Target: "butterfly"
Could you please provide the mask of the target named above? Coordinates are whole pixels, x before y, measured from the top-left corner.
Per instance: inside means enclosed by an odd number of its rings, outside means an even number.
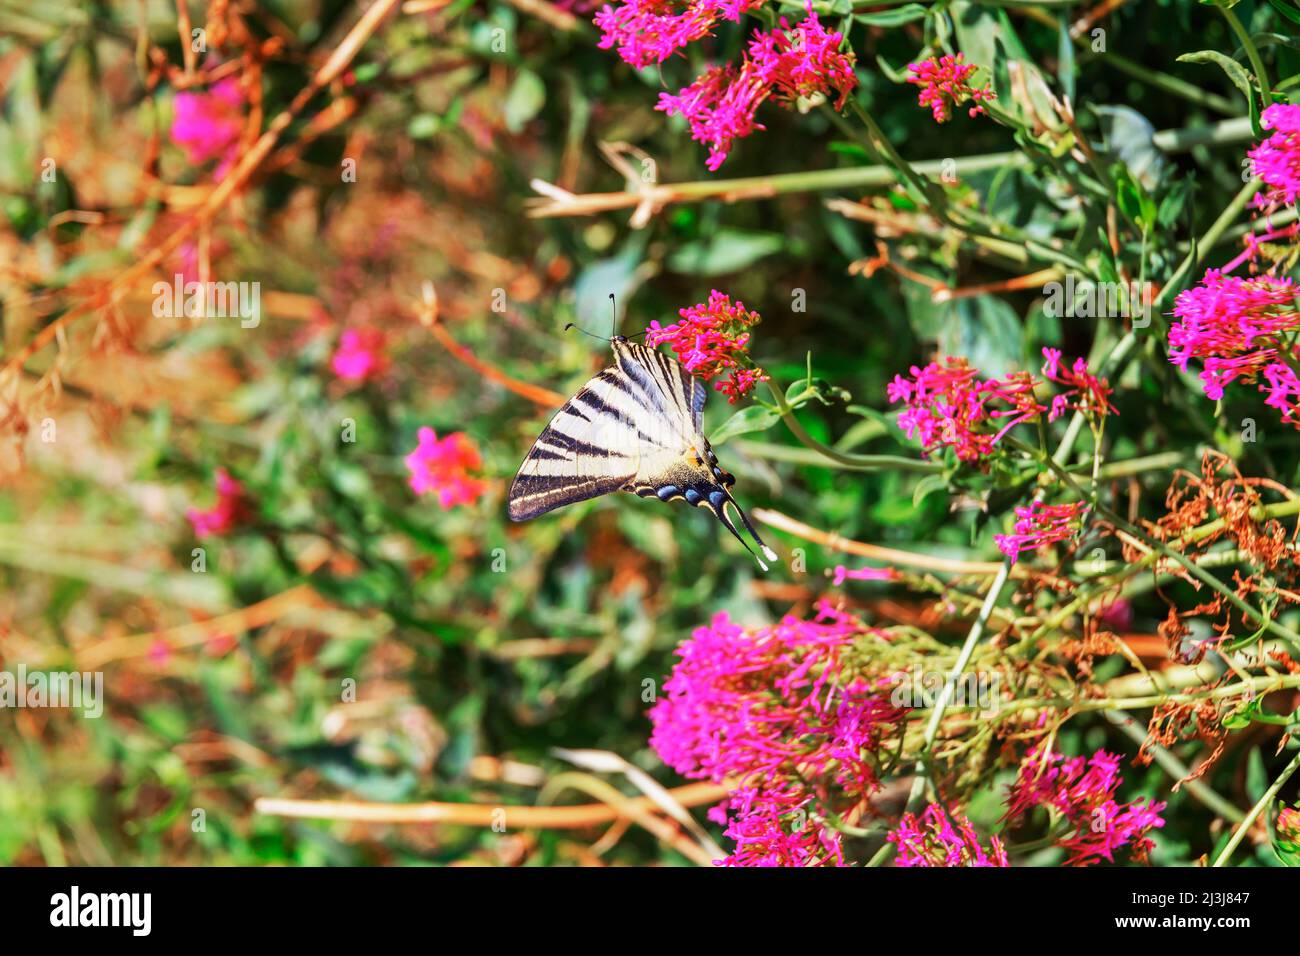
[[[766,571],[768,567],[741,536],[727,511],[732,507],[766,559],[777,562],[778,556],[763,542],[729,491],[736,478],[722,469],[702,429],[702,413],[708,390],[674,359],[621,335],[610,338],[616,363],[594,376],[558,411],[527,454],[508,492],[508,514],[512,521],[525,521],[560,507],[619,490],[667,502],[679,499],[710,510]]]

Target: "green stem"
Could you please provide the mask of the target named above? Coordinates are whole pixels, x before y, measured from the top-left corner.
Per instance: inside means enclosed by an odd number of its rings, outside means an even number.
[[[1191,779],[1193,771],[1173,754],[1158,743],[1148,742],[1147,736],[1126,713],[1112,709],[1103,710],[1104,716],[1139,746],[1145,745],[1157,763],[1175,780],[1183,781],[1189,792],[1202,803],[1221,817],[1236,823],[1244,818],[1243,812],[1199,779]]]
[[[819,442],[808,433],[799,422],[781,389],[770,380],[767,384],[777,406],[779,414],[791,432],[801,443],[844,468],[851,470],[872,471],[889,469],[925,473],[937,473],[943,471],[942,463],[900,456],[882,455],[862,455],[843,452]]]
[[[1260,89],[1264,109],[1272,104],[1271,87],[1268,76],[1258,51],[1249,33],[1231,8],[1220,0],[1215,5],[1219,9],[1242,44],[1255,72]]]
[[[977,645],[983,636],[989,620],[1010,576],[1012,564],[1009,559],[1004,561],[991,585],[978,617],[972,626],[953,666],[932,708],[929,720],[924,731],[921,751],[916,765],[914,781],[903,812],[915,812],[923,797],[929,772],[926,764],[945,713],[954,698],[957,683],[967,667]],[[868,863],[872,866],[880,866],[891,858],[896,849],[895,844],[887,843]]]
[[[1297,754],[1247,814],[1238,826],[1228,843],[1212,865],[1214,867],[1224,866],[1260,814],[1275,798],[1285,784],[1300,767],[1300,751]]]

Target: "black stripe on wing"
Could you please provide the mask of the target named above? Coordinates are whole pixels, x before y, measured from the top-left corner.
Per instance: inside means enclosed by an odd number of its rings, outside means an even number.
[[[536,441],[521,465],[508,493],[508,515],[512,521],[525,521],[560,507],[620,490],[636,475],[637,459],[617,452],[591,439],[612,428],[626,430],[632,426],[588,387],[584,387],[558,411]]]

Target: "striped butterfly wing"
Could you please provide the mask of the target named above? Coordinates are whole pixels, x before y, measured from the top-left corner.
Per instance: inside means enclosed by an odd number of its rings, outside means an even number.
[[[660,428],[662,409],[618,364],[600,372],[560,409],[532,447],[515,478],[508,495],[508,515],[514,521],[525,521],[559,507],[630,487],[640,468],[643,456],[664,453],[661,441],[672,440],[673,431]]]

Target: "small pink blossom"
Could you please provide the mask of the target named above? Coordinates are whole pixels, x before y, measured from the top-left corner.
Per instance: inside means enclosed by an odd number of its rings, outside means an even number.
[[[1159,815],[1166,803],[1141,799],[1122,804],[1115,801],[1114,796],[1123,779],[1118,772],[1119,757],[1099,749],[1090,757],[1064,757],[1060,754],[1033,748],[1022,762],[1018,779],[1009,789],[1007,819],[1019,818],[1035,807],[1052,805],[1074,829],[1074,833],[1063,838],[1058,844],[1068,852],[1066,865],[1085,866],[1103,859],[1113,862],[1115,850],[1126,847],[1134,859],[1145,860],[1153,844],[1148,835],[1151,829],[1162,827],[1165,821]]]
[[[215,175],[218,180],[233,163],[244,126],[246,101],[238,80],[232,76],[216,83],[206,92],[177,92],[174,98],[171,138],[185,152],[190,163],[197,165],[213,159],[220,159]]]
[[[986,852],[969,820],[962,814],[954,811],[950,816],[939,804],[929,804],[919,818],[913,813],[906,813],[900,821],[898,828],[887,836],[888,841],[898,846],[896,865],[903,867],[1009,867],[1009,862],[1004,847],[997,836],[990,836],[989,848]]]
[[[1272,134],[1248,152],[1254,174],[1271,188],[1255,197],[1256,205],[1261,207],[1277,203],[1295,204],[1300,190],[1300,105],[1276,103],[1270,106],[1262,112],[1260,119],[1263,128],[1273,130]]]
[[[951,108],[967,102],[973,102],[968,114],[972,117],[984,112],[984,103],[995,99],[995,93],[988,87],[977,89],[971,87],[967,81],[977,69],[976,65],[963,63],[963,53],[959,53],[954,56],[948,55],[910,64],[908,68],[914,75],[908,77],[906,81],[921,87],[918,97],[919,105],[930,107],[936,123],[946,123],[951,117]]]
[[[486,482],[468,473],[482,467],[480,454],[471,440],[462,432],[452,433],[439,440],[431,427],[421,427],[418,433],[418,445],[404,460],[410,472],[409,482],[412,489],[419,495],[435,493],[443,510],[462,504],[471,504],[487,490]]]
[[[876,568],[866,567],[855,569],[850,569],[841,564],[834,567],[832,582],[834,586],[842,586],[846,580],[860,580],[893,581],[900,579],[901,575],[897,570],[890,568]]]
[[[1085,503],[1081,502],[1057,505],[1046,505],[1036,501],[1029,506],[1016,508],[1015,534],[995,534],[994,539],[1000,549],[1014,563],[1022,552],[1036,550],[1047,545],[1072,538],[1079,530],[1078,521],[1086,509]]]
[[[727,395],[730,403],[734,403],[768,377],[763,370],[752,366],[748,357],[749,329],[762,320],[758,313],[747,310],[740,300],[733,301],[726,295],[713,289],[707,302],[679,310],[680,322],[664,327],[655,319],[650,324],[645,343],[651,348],[667,343],[687,372],[706,381],[722,375],[726,377],[714,384],[715,389]]]
[[[744,60],[739,68],[730,65],[711,68],[677,94],[661,93],[656,109],[667,113],[680,115],[687,121],[693,139],[709,147],[706,167],[715,172],[725,160],[735,141],[765,127],[755,121],[755,113],[769,94],[752,63]]]
[[[1210,269],[1199,285],[1178,294],[1173,311],[1175,319],[1169,330],[1169,361],[1186,372],[1193,357],[1203,365],[1200,377],[1205,395],[1216,401],[1223,398],[1227,386],[1234,382],[1253,383],[1269,396],[1265,404],[1283,411],[1283,420],[1300,427],[1300,420],[1294,415],[1296,391],[1294,374],[1285,359],[1292,355],[1290,341],[1300,328],[1300,313],[1296,308],[1297,289],[1290,279],[1261,276],[1245,279]]]
[[[195,534],[199,539],[228,532],[248,516],[248,510],[244,486],[223,468],[217,468],[216,477],[217,502],[206,511],[193,508],[187,509],[186,516],[192,525]]]
[[[171,646],[164,640],[160,638],[154,640],[150,646],[148,653],[148,657],[152,664],[161,666],[169,660],[172,654]]]
[[[711,35],[714,26],[721,20],[739,21],[742,14],[762,5],[763,0],[624,0],[602,7],[596,14],[593,22],[603,33],[597,45],[602,49],[616,48],[624,61],[636,68],[658,65],[691,43]]]
[[[1067,389],[1054,397],[1048,419],[1054,421],[1067,410],[1078,410],[1091,417],[1100,419],[1116,411],[1109,401],[1112,391],[1106,379],[1098,377],[1089,372],[1086,360],[1080,357],[1070,366],[1063,365],[1061,351],[1053,348],[1043,348],[1042,353],[1046,361],[1042,369],[1043,377]]]
[[[857,83],[853,54],[839,52],[842,34],[826,31],[810,8],[808,16],[792,29],[787,19],[780,19],[780,29],[755,32],[739,64],[713,67],[677,94],[662,93],[656,109],[683,117],[690,127],[692,138],[710,148],[706,166],[716,172],[729,153],[735,141],[765,127],[755,121],[756,110],[768,99],[791,108],[833,96],[838,110]]]
[[[898,423],[908,437],[918,439],[927,455],[939,447],[952,448],[960,461],[975,461],[991,454],[996,444],[1010,429],[1047,411],[1034,397],[1036,382],[1028,372],[1013,373],[1003,380],[993,379],[984,380],[961,358],[947,358],[943,364],[932,362],[924,368],[912,366],[910,379],[897,375],[887,389],[889,402],[904,402],[907,407],[899,414]]]
[[[337,376],[348,381],[361,381],[378,376],[386,369],[388,362],[384,349],[385,337],[381,330],[373,328],[346,329],[341,336],[339,345],[331,360],[331,368]]]

